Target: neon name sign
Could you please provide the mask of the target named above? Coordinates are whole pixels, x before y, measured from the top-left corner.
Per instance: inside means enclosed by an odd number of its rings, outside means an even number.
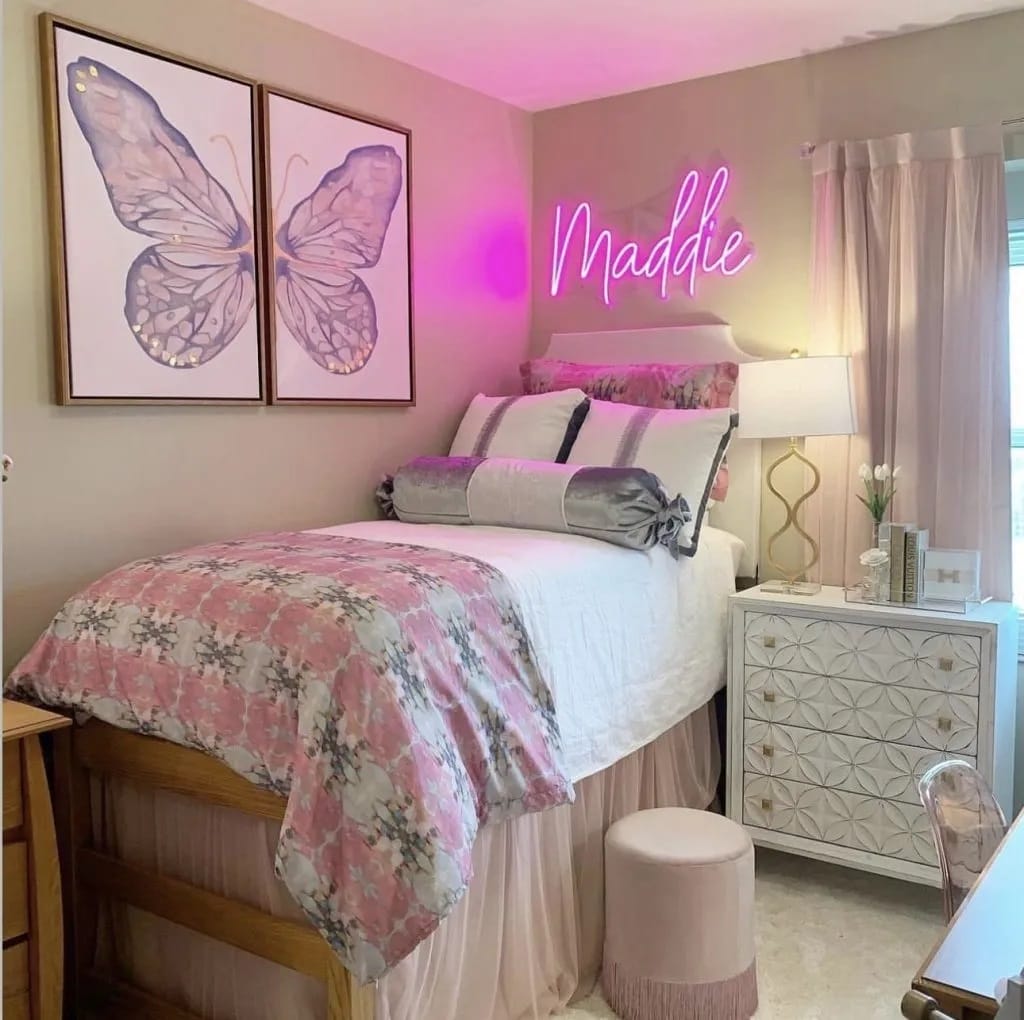
[[[753,252],[741,228],[737,227],[726,233],[719,230],[717,212],[726,194],[730,178],[728,166],[717,167],[703,188],[704,178],[699,170],[689,170],[680,184],[671,218],[664,233],[644,256],[638,241],[614,242],[611,230],[606,228],[593,233],[593,215],[590,203],[580,202],[570,216],[565,216],[562,204],[555,210],[553,257],[550,293],[556,297],[562,289],[567,275],[567,264],[574,239],[581,234],[578,277],[584,282],[593,275],[600,278],[603,303],[611,305],[611,284],[626,277],[657,280],[661,299],[667,299],[670,278],[682,278],[689,297],[695,297],[698,276],[718,273],[729,278],[740,272],[753,259]]]

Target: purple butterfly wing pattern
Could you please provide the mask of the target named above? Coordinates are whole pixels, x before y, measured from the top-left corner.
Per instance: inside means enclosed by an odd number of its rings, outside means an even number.
[[[375,266],[381,255],[385,237],[402,185],[402,159],[392,146],[374,145],[352,149],[342,164],[328,172],[308,197],[297,204],[275,236],[276,307],[289,332],[315,363],[330,373],[349,374],[363,368],[374,351],[378,335],[376,309],[370,290],[353,270]]]
[[[112,67],[81,57],[67,65],[68,101],[103,179],[114,214],[125,227],[159,241],[139,254],[127,272],[124,314],[140,348],[154,361],[177,370],[201,366],[223,351],[249,321],[256,301],[253,231],[223,186],[209,173],[187,138],[166,120],[152,95]]]
[[[125,314],[140,344],[150,357],[173,368],[191,368],[208,362],[225,348],[248,321],[256,300],[256,287],[251,255],[241,257],[237,252],[189,250],[173,244],[147,247],[133,262],[127,277]]]

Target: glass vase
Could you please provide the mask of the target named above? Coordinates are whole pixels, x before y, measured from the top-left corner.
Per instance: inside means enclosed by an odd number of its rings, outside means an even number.
[[[866,573],[863,583],[865,601],[880,602],[887,600],[888,595],[888,586],[885,582],[887,578],[886,564],[866,568]]]

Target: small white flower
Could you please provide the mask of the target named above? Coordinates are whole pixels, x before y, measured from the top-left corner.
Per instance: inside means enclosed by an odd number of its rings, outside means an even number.
[[[874,468],[874,478],[879,481],[883,480],[883,465],[876,465]]]
[[[870,482],[872,478],[872,470],[869,464],[863,463],[858,470],[858,474],[860,479],[865,482]]]
[[[889,561],[889,553],[879,548],[871,548],[860,554],[859,560],[861,565],[867,567],[875,567],[883,565]]]
[[[892,471],[892,479],[895,480],[900,476],[902,469],[900,466],[895,466]]]

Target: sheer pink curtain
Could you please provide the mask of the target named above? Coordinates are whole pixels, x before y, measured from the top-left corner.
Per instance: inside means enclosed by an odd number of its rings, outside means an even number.
[[[982,549],[982,592],[1002,599],[1011,597],[1009,435],[1008,246],[1002,133],[999,127],[936,131],[872,141],[824,144],[814,153],[813,351],[853,356],[861,435],[808,441],[810,456],[822,468],[822,491],[815,510],[822,543],[822,579],[827,583],[850,583],[861,575],[858,554],[870,544],[870,518],[855,497],[856,469],[861,461],[899,463],[905,472],[892,517],[930,528],[933,547]]]

